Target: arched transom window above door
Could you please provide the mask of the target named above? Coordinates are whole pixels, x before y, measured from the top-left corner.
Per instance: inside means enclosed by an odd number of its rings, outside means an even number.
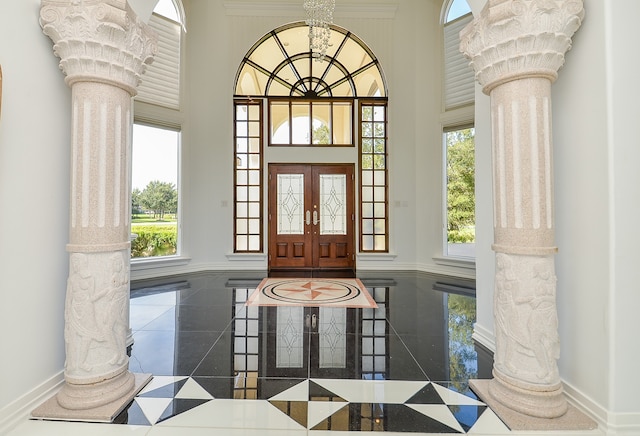
[[[377,59],[362,41],[349,31],[334,25],[331,26],[331,36],[326,55],[322,60],[312,56],[308,42],[308,27],[302,22],[296,22],[281,27],[267,34],[252,47],[243,60],[236,79],[235,96],[300,97],[313,99],[319,97],[347,97],[351,98],[374,97],[386,97],[387,93],[382,73]]]

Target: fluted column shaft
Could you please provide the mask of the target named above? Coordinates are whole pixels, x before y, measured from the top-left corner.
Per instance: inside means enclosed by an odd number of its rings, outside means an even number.
[[[493,249],[496,253],[494,312],[496,343],[493,372],[494,377],[489,386],[489,393],[503,405],[522,413],[538,417],[551,418],[563,415],[567,409],[558,371],[559,346],[556,292],[554,227],[551,104],[551,85],[564,61],[564,55],[571,45],[571,37],[580,25],[584,14],[582,0],[489,0],[479,16],[461,32],[461,49],[470,60],[477,79],[491,99],[494,239]]]
[[[493,186],[494,196],[494,251],[518,254],[546,255],[555,253],[554,236],[552,163],[550,81],[545,78],[527,78],[505,83],[491,91],[492,151],[494,174]]]
[[[65,307],[65,384],[56,397],[59,405],[66,409],[81,410],[98,408],[128,396],[134,390],[135,378],[128,370],[126,343],[128,329],[130,236],[130,162],[131,156],[132,98],[147,63],[151,62],[156,43],[147,26],[139,21],[125,0],[41,0],[40,23],[44,31],[54,42],[54,52],[60,59],[60,66],[72,91],[71,119],[72,123],[70,207],[70,239],[66,249],[71,255]]]

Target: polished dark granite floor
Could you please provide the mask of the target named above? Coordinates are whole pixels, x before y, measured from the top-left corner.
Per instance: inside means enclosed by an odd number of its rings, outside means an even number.
[[[416,272],[368,273],[358,275],[378,305],[378,309],[246,306],[245,301],[264,276],[259,273],[201,273],[131,283],[131,324],[134,340],[131,350],[130,371],[154,374],[154,379],[118,418],[117,422],[130,425],[221,428],[255,428],[267,431],[304,430],[317,434],[336,431],[374,431],[428,433],[466,433],[476,426],[506,430],[493,414],[468,388],[468,378],[490,378],[491,355],[475,347],[471,338],[475,316],[474,281]]]

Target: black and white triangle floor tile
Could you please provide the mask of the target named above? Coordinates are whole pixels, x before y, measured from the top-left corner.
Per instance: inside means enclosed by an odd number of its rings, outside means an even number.
[[[282,390],[267,399],[241,400],[215,397],[216,385],[209,380],[186,377],[156,377],[135,399],[120,422],[137,425],[180,426],[201,426],[224,428],[256,428],[290,430],[304,429],[321,431],[372,431],[453,434],[508,434],[509,430],[485,404],[475,398],[457,392],[437,383],[421,381],[388,381],[309,379],[282,386]]]

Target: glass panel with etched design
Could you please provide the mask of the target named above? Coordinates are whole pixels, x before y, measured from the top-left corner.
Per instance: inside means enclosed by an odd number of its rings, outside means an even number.
[[[291,235],[304,235],[304,174],[277,174],[277,233],[280,235],[286,234]]]
[[[304,333],[303,329],[304,323],[303,319],[304,311],[304,307],[284,306],[277,306],[276,357],[276,368],[302,368],[304,364]]]
[[[319,341],[319,368],[346,368],[346,308],[337,308],[319,307],[318,335]]]
[[[320,235],[347,235],[346,189],[346,175],[342,174],[320,174]]]

